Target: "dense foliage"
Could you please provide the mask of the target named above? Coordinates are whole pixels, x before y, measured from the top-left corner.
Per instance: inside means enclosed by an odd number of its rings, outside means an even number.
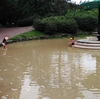
[[[73,6],[66,2],[66,0],[0,0],[0,24],[4,25],[4,26],[6,25],[11,26],[13,22],[13,25],[16,25],[21,26],[27,24],[25,25],[29,24],[27,25],[32,25],[32,19],[39,17],[37,16],[44,17],[54,15],[64,15],[67,11],[70,8],[74,8],[72,7],[76,8],[77,7],[74,3]]]
[[[92,31],[96,29],[98,23],[97,22],[98,17],[97,16],[98,13],[96,9],[92,10],[86,10],[86,11],[82,9],[80,11],[79,9],[74,12],[72,11],[67,11],[69,12],[65,15],[67,19],[68,18],[73,18],[77,21],[78,25],[78,29],[86,31]]]
[[[49,34],[61,33],[76,34],[78,29],[85,31],[89,31],[90,32],[95,30],[97,26],[97,12],[98,14],[97,10],[95,10],[83,11],[83,9],[79,9],[74,11],[70,10],[64,15],[62,16],[56,16],[48,17],[41,19],[36,19],[33,24],[33,27],[35,27],[35,29],[46,33]]]
[[[36,28],[35,29],[46,33],[47,34],[64,33],[69,33],[74,34],[78,31],[76,30],[79,29],[86,31],[93,31],[96,29],[97,25],[97,18],[98,12],[96,9],[92,10],[93,9],[85,9],[80,7],[82,6],[72,3],[68,3],[67,0],[1,0],[0,3],[0,24],[2,24],[4,26],[27,26],[32,25]]]
[[[37,30],[44,32],[47,34],[63,33],[74,34],[77,32],[77,23],[74,19],[70,18],[68,19],[64,16],[51,16],[53,17],[49,17],[41,19],[36,19],[34,22],[33,27]]]
[[[79,17],[76,19],[78,23],[78,28],[81,30],[87,31],[91,31],[95,30],[95,29],[97,26],[97,19],[94,17],[89,15],[87,16],[83,17],[85,16],[81,17]]]

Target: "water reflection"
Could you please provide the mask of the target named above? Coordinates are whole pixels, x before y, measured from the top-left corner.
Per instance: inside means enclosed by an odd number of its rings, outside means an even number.
[[[100,83],[99,85],[100,77],[100,62],[99,64],[100,58],[99,59],[100,53],[100,51],[96,51],[79,49],[67,47],[67,44],[68,40],[66,39],[56,39],[54,40],[49,40],[35,41],[23,42],[7,45],[8,51],[7,49],[7,53],[4,58],[3,55],[4,51],[0,49],[0,98],[3,99],[55,99],[100,99]]]
[[[83,75],[88,74],[95,73],[96,69],[96,57],[93,58],[91,55],[91,54],[86,55],[86,54],[87,53],[83,54],[80,60],[80,64],[82,68],[82,72],[86,74]]]
[[[4,49],[3,53],[4,57],[7,53],[7,49]]]
[[[34,99],[38,99],[39,97],[39,86],[34,82],[35,83],[31,83],[31,79],[30,79],[29,75],[25,75],[23,82],[23,85],[21,89],[21,94],[19,99],[33,99],[34,96]],[[30,96],[31,96],[31,97],[30,98]]]

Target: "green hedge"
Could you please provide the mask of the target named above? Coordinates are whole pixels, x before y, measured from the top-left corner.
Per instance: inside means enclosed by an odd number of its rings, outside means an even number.
[[[75,11],[69,10],[68,11],[65,16],[67,18],[73,18],[77,21],[78,25],[78,29],[85,31],[94,31],[97,27],[98,11],[95,9],[91,10],[87,10],[81,9],[82,10],[79,9]]]
[[[69,34],[67,33],[73,34],[77,33],[77,23],[74,19],[70,18],[72,19],[68,19],[64,16],[53,16],[51,17],[40,19],[37,20],[37,18],[34,22],[33,27],[37,30],[44,32],[47,34],[64,33],[66,33]]]
[[[35,29],[36,30],[43,32],[44,32],[45,28],[45,26],[44,22],[41,22],[43,21],[39,19],[35,19],[33,25],[33,26]]]
[[[78,24],[78,28],[81,30],[88,31],[94,31],[96,29],[97,25],[97,19],[94,17],[90,15],[86,16],[83,16],[74,18],[76,19]]]
[[[45,30],[44,30],[46,34],[47,34],[51,35],[56,33],[57,29],[56,21],[55,18],[51,17],[50,18],[46,18],[42,20],[45,24]]]
[[[57,19],[57,31],[63,33],[65,33],[76,34],[77,30],[77,26],[78,28],[77,23],[73,18],[60,17],[58,21]]]

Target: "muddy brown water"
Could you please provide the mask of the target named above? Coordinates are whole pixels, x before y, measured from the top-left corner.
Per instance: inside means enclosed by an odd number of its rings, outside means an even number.
[[[69,39],[52,39],[48,40],[42,40],[32,41],[20,42],[7,45],[8,50],[3,50],[0,46],[0,99],[100,99],[100,51],[98,50],[94,50],[80,49],[69,47],[67,46],[68,40]]]

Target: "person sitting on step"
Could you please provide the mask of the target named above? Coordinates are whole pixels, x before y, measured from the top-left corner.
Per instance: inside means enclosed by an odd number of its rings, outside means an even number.
[[[68,44],[68,46],[72,47],[73,44],[74,46],[75,42],[74,37],[71,37],[71,40]]]

